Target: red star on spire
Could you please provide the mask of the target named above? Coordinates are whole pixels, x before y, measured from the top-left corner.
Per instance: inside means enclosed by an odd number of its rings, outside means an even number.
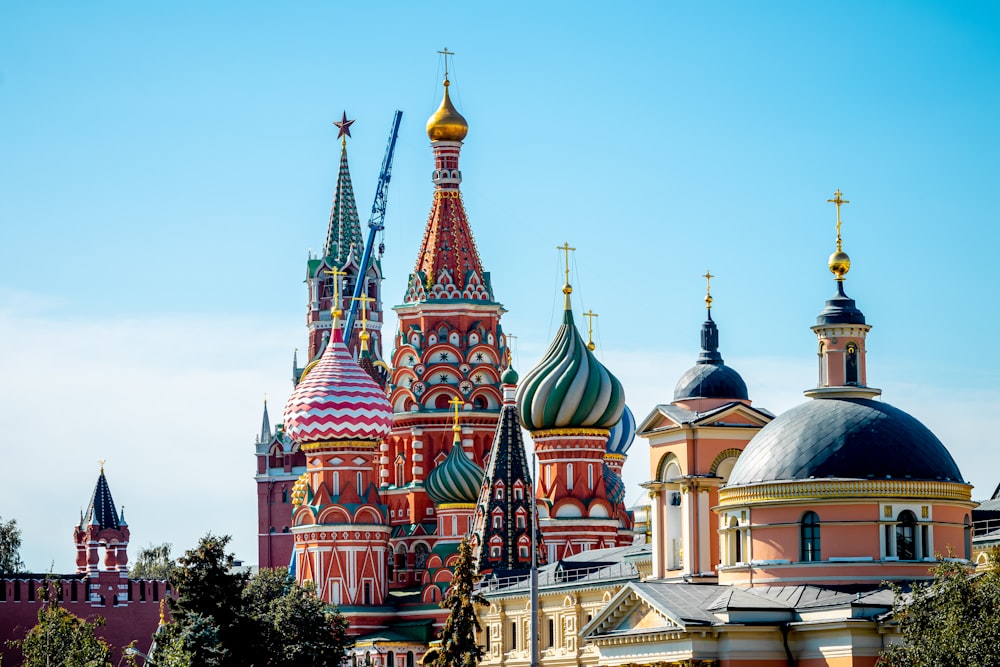
[[[351,136],[350,127],[356,120],[348,120],[346,116],[346,110],[342,116],[342,121],[334,121],[334,125],[338,127],[338,138],[343,138],[346,134],[347,138]]]

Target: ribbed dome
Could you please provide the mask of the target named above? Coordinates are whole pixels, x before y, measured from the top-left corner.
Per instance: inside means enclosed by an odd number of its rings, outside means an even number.
[[[528,373],[518,388],[517,395],[518,412],[522,425],[530,431],[564,428],[598,428],[609,429],[620,420],[624,407],[624,393],[620,382],[594,357],[573,322],[571,309],[566,308],[562,324],[548,350],[539,364]]]
[[[444,84],[444,93],[440,108],[427,120],[426,131],[431,141],[463,141],[468,131],[468,124],[464,117],[456,110],[451,101],[448,90],[450,83],[446,78]]]
[[[611,502],[615,504],[622,503],[624,500],[626,491],[624,483],[620,476],[607,464],[602,464],[602,474],[605,486],[606,495]]]
[[[682,376],[675,387],[673,401],[700,398],[743,400],[748,400],[748,392],[746,384],[737,371],[723,364],[716,365],[710,364],[698,364],[688,370]]]
[[[392,410],[383,390],[359,366],[343,343],[341,329],[335,328],[332,338],[318,361],[300,381],[289,398],[284,411],[284,429],[296,444],[301,444],[351,439],[378,441],[390,431]]]
[[[636,434],[636,424],[634,416],[626,404],[623,412],[621,420],[611,428],[605,451],[610,454],[618,454],[625,455],[631,446]]]
[[[905,412],[883,402],[860,398],[818,398],[791,409],[770,422],[750,441],[731,472],[727,487],[760,482],[817,478],[942,480],[962,482],[963,478],[954,460],[939,439],[920,422]]]
[[[435,505],[459,503],[464,504],[476,504],[485,474],[484,470],[474,463],[465,453],[460,443],[455,442],[445,460],[431,471],[424,484],[428,496]]]

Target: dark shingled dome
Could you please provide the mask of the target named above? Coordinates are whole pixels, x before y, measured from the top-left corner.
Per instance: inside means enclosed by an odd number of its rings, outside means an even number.
[[[959,482],[964,480],[954,460],[939,439],[925,426],[907,413],[883,402],[859,398],[818,398],[793,408],[766,425],[749,443],[733,469],[726,485],[731,486],[770,481],[824,478],[941,480]]]
[[[746,384],[737,371],[723,364],[716,365],[712,364],[700,363],[683,374],[676,386],[674,392],[674,401],[698,398],[728,399],[735,400],[748,400],[748,392]]]

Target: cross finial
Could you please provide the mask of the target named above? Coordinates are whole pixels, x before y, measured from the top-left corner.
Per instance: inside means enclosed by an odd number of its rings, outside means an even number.
[[[588,342],[587,346],[592,352],[596,347],[593,341],[592,337],[593,327],[593,318],[600,316],[591,310],[589,310],[582,315],[588,319]]]
[[[841,225],[842,224],[841,217],[841,205],[850,203],[849,201],[842,198],[842,194],[838,187],[834,194],[834,198],[826,200],[829,203],[834,203],[837,208],[837,251],[842,252]]]
[[[452,56],[456,54],[449,51],[447,47],[443,48],[445,49],[437,52],[444,56],[445,72],[445,81],[448,81],[449,75],[448,60],[448,56]]]
[[[332,270],[325,270],[324,273],[333,276],[334,289],[333,302],[333,306],[331,312],[335,320],[339,319],[339,318],[342,313],[340,299],[340,277],[348,274],[335,266]]]
[[[106,461],[107,460],[102,459],[98,460],[98,461],[100,468],[100,474],[104,474],[104,468]]]
[[[459,420],[459,406],[464,405],[464,401],[456,396],[452,398],[449,402],[454,408],[454,415],[453,430],[457,438],[460,431]]]
[[[356,120],[348,120],[346,116],[346,111],[344,111],[342,115],[342,119],[333,123],[338,129],[338,136],[342,141],[342,147],[346,147],[346,138],[351,136],[350,129],[351,126]]]
[[[356,297],[352,297],[352,299],[361,302],[361,319],[362,331],[360,335],[361,345],[361,350],[367,352],[369,335],[367,331],[367,304],[376,300],[375,298],[363,294],[363,295]]]
[[[710,270],[706,270],[706,274],[702,275],[706,280],[707,285],[706,288],[706,293],[705,300],[706,306],[710,311],[713,300],[711,294],[711,278],[718,277],[710,273]]]
[[[565,308],[570,309],[569,296],[572,292],[572,288],[569,281],[569,275],[570,271],[569,266],[569,252],[577,249],[569,246],[567,241],[561,246],[557,246],[557,249],[563,251],[565,255],[565,283],[563,288],[563,292],[565,295]]]

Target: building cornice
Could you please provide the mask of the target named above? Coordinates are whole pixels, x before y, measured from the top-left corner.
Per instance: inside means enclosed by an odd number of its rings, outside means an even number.
[[[967,503],[973,507],[970,484],[956,482],[884,479],[810,479],[768,482],[720,488],[719,493],[719,507],[723,509],[734,506],[790,503],[805,500],[899,498],[911,498],[927,501],[936,500]]]

